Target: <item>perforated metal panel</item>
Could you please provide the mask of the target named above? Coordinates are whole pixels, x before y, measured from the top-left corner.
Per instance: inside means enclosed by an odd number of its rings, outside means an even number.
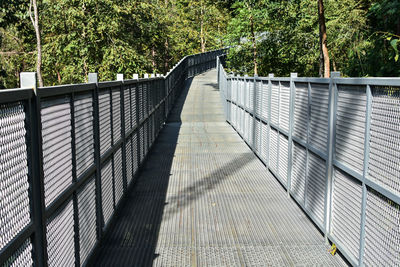
[[[132,117],[135,116],[135,113],[130,113],[132,112],[131,107],[131,93],[129,88],[125,88],[124,93],[124,108],[125,126],[125,133],[126,133],[133,128],[132,125]]]
[[[148,85],[149,84],[145,83],[142,85],[143,95],[142,93],[143,101],[143,109],[144,115],[143,113],[143,118],[148,115]]]
[[[133,178],[133,158],[134,158],[132,154],[132,138],[129,138],[125,145],[126,157],[126,168],[127,184],[129,185],[131,181]]]
[[[12,267],[29,266],[33,266],[32,251],[32,244],[30,240],[26,240],[22,245],[21,247],[17,249],[14,253],[2,266],[3,267]]]
[[[255,128],[254,123],[254,117],[249,114],[249,142],[254,148],[254,132]]]
[[[110,100],[110,92],[108,91],[104,91],[99,94],[99,115],[100,137],[100,150],[101,154],[104,154],[111,146],[111,118],[110,111],[111,113]]]
[[[140,161],[141,163],[144,159],[145,154],[144,153],[144,128],[143,125],[140,129],[140,134],[139,138],[140,142],[139,141],[140,145]]]
[[[239,82],[239,104],[243,106],[244,106],[244,98],[245,86],[245,82],[242,80],[237,81]]]
[[[332,208],[332,214],[331,233],[337,238],[338,242],[350,252],[351,256],[358,260],[359,256],[360,234],[361,216],[362,194],[362,187],[360,183],[353,178],[336,168],[334,169],[334,178]]]
[[[262,106],[261,111],[262,109],[262,115],[261,115],[264,119],[268,120],[269,112],[268,113],[269,105],[269,94],[268,83],[264,81],[262,83]]]
[[[281,128],[287,132],[289,131],[289,120],[290,100],[290,84],[286,82],[281,82],[280,93],[280,97],[279,99],[280,103],[279,120],[279,124]]]
[[[252,80],[248,80],[248,96],[249,94],[248,101],[248,107],[250,111],[254,112],[255,102],[254,93],[255,95],[254,88],[254,81]]]
[[[149,136],[148,125],[148,119],[144,124],[143,128],[144,130],[144,140],[143,138],[144,145],[143,143],[144,149],[144,156],[146,156],[148,151],[148,143],[149,139],[148,141]]]
[[[92,94],[86,94],[84,95],[78,95],[75,97],[74,106],[75,132],[75,139],[76,167],[77,175],[79,178],[80,175],[94,164],[94,145],[93,122],[93,103]]]
[[[68,96],[60,99],[53,100],[49,99],[42,102],[41,116],[42,122],[43,159],[44,182],[45,196],[45,204],[47,206],[65,190],[68,186],[72,184],[72,169],[71,126],[71,115],[70,100]]]
[[[291,180],[291,191],[297,200],[304,204],[305,184],[306,174],[306,170],[307,158],[306,160],[307,153],[305,148],[299,144],[293,142],[293,161]]]
[[[308,113],[308,83],[295,83],[295,90],[294,113],[293,135],[299,138],[305,142],[307,141],[307,135]]]
[[[269,155],[269,164],[271,169],[276,172],[278,171],[278,165],[277,167],[278,161],[278,133],[275,129],[271,128],[270,131],[270,136]]]
[[[244,130],[243,128],[244,134],[244,138],[247,142],[248,141],[249,131],[248,125],[249,123],[249,116],[247,112],[244,112]]]
[[[65,206],[59,209],[56,213],[51,216],[47,222],[47,235],[46,233],[47,240],[48,266],[73,266],[75,261],[74,233],[73,208],[72,200],[70,200]]]
[[[113,90],[112,93],[112,108],[113,116],[112,120],[113,124],[113,138],[114,144],[120,140],[121,138],[121,103],[120,90]]]
[[[24,106],[18,103],[13,104],[0,105],[0,234],[0,250],[20,232],[30,221],[30,206],[28,193],[29,189],[28,176],[28,169],[26,140],[25,119]]]
[[[114,173],[115,193],[115,203],[118,204],[123,194],[123,183],[122,164],[122,155],[121,148],[120,148],[115,152],[114,157]]]
[[[95,245],[97,237],[96,236],[96,210],[95,187],[95,180],[93,175],[85,185],[78,190],[78,205],[79,227],[79,235],[80,257],[80,264],[82,265],[86,260],[88,256],[91,252]]]
[[[254,147],[257,152],[259,152],[260,148],[260,121],[256,119],[255,122],[254,138],[255,137],[254,143]]]
[[[338,96],[336,120],[335,151],[335,159],[341,162],[362,174],[364,162],[364,148],[366,101],[366,87],[360,87],[338,86]]]
[[[139,84],[137,88],[138,92],[138,97],[139,95],[138,102],[139,102],[138,105],[139,116],[139,120],[142,120],[144,117],[144,106],[143,102],[144,104],[143,95],[143,85],[141,84]]]
[[[267,156],[268,150],[267,151],[268,137],[268,128],[269,128],[266,123],[261,122],[261,129],[262,127],[261,136],[261,155],[262,159],[267,160]]]
[[[374,87],[372,91],[373,95],[372,104],[371,125],[370,132],[370,154],[368,174],[370,179],[371,179],[390,190],[398,194],[400,193],[400,166],[399,162],[400,156],[400,87]]]
[[[271,97],[271,122],[276,125],[278,125],[279,117],[279,82],[272,82]]]
[[[137,143],[138,145],[137,139],[138,137],[138,133],[134,133],[136,134],[132,135],[132,149],[133,167],[133,171],[135,174],[138,169],[138,148]]]
[[[326,154],[326,149],[328,129],[328,115],[329,93],[329,86],[322,84],[311,84],[311,105],[310,130],[310,144],[317,149]]]
[[[282,134],[279,134],[279,156],[278,154],[279,160],[279,165],[278,163],[279,169],[279,175],[285,185],[287,182],[288,162],[288,141],[287,137]]]
[[[259,116],[261,115],[262,99],[262,81],[257,81],[256,84],[256,97],[255,101],[256,105],[256,112],[257,116]]]
[[[136,101],[136,96],[137,86],[133,85],[132,84],[131,91],[131,103],[130,107],[132,112],[132,128],[136,126],[137,124],[137,120],[136,115],[138,111],[138,103]]]
[[[101,172],[101,180],[102,202],[102,208],[104,220],[104,223],[107,224],[109,220],[110,219],[114,209],[113,192],[112,168],[112,161],[110,160],[102,167]]]
[[[325,162],[315,154],[309,152],[308,157],[308,166],[307,189],[306,204],[306,208],[312,215],[314,220],[321,224],[323,223],[324,216],[325,182]]]
[[[366,211],[365,234],[364,265],[369,266],[398,266],[400,262],[400,229],[399,227],[400,209],[399,205],[375,191],[368,189],[367,194]]]
[[[230,115],[230,121],[235,127],[236,125],[236,105],[232,105],[234,104],[230,105],[231,112]]]

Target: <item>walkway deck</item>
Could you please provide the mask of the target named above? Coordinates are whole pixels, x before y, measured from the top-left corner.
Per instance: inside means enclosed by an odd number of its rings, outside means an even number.
[[[128,194],[126,201],[108,234],[97,258],[96,266],[274,266],[312,265],[325,266],[341,266],[345,264],[339,255],[331,256],[323,237],[293,200],[289,198],[283,188],[229,125],[225,121],[216,82],[216,70],[198,76],[189,82],[190,89],[184,91],[171,115],[167,124],[161,133],[135,186]]]

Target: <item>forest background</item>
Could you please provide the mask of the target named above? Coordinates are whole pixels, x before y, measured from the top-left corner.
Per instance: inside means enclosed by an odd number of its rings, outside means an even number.
[[[329,56],[329,68],[333,71],[340,71],[344,77],[391,76],[400,77],[400,0],[258,0],[233,1],[227,0],[144,0],[0,0],[0,88],[15,88],[19,86],[19,73],[25,71],[37,71],[38,51],[41,57],[40,69],[44,86],[86,82],[88,72],[99,72],[99,80],[114,80],[117,73],[123,73],[128,79],[135,73],[165,73],[185,55],[230,46],[227,62],[229,71],[241,74],[264,76],[272,72],[277,76],[288,76],[290,72],[297,72],[299,76],[323,76],[323,56],[321,52],[321,15],[319,3],[323,3],[324,19],[326,30],[326,45]]]

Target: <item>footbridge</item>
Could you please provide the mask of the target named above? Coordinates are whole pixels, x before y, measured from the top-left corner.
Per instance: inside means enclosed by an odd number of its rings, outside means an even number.
[[[96,75],[91,75],[89,84],[36,88],[34,72],[22,74],[25,88],[0,91],[0,266],[289,266],[306,265],[329,266],[398,266],[400,262],[400,146],[400,79],[363,79],[341,78],[335,72],[332,79],[298,78],[294,73],[290,78],[260,77],[243,77],[227,74],[223,67],[225,49],[185,57],[165,76],[97,83]]]

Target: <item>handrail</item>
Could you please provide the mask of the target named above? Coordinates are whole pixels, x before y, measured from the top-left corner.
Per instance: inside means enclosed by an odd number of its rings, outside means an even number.
[[[79,266],[85,265],[95,256],[104,236],[115,219],[115,213],[123,203],[126,192],[134,185],[139,172],[150,150],[177,98],[183,89],[186,79],[216,67],[216,57],[224,53],[224,49],[184,57],[165,77],[47,87],[30,89],[0,90],[0,266],[7,265],[66,266],[73,265]]]
[[[326,239],[336,244],[339,250],[353,266],[399,265],[400,261],[400,248],[398,244],[400,236],[399,218],[400,214],[400,86],[400,78],[340,78],[336,72],[332,72],[332,78],[297,77],[295,73],[288,77],[244,77],[228,75],[218,58],[219,87],[227,120],[249,146],[258,156],[292,197],[325,235]]]

